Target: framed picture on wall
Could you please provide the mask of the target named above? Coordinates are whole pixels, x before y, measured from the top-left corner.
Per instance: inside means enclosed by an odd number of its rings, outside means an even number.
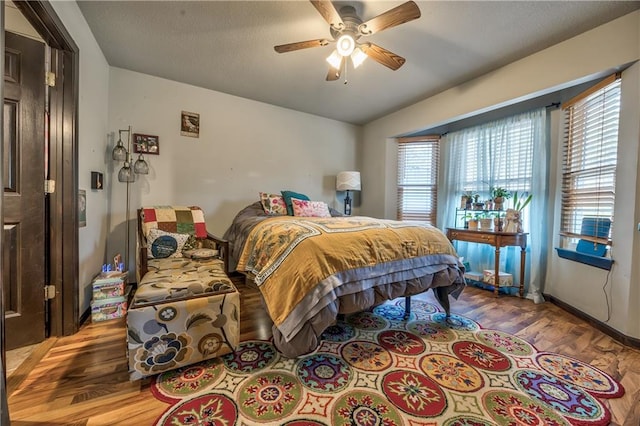
[[[133,134],[134,151],[135,153],[150,154],[159,155],[159,140],[158,136],[142,134]]]
[[[191,112],[182,111],[181,116],[181,135],[184,136],[199,138],[200,118],[200,114]]]
[[[78,223],[79,227],[86,227],[87,209],[86,190],[80,189],[78,191]]]

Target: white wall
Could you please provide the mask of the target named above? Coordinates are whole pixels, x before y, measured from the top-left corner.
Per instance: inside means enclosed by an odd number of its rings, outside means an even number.
[[[446,91],[365,125],[363,130],[362,173],[363,186],[368,188],[362,200],[362,212],[367,215],[392,218],[396,209],[396,152],[392,137],[434,127],[558,90],[600,76],[640,58],[640,12],[637,11],[499,69],[486,75]],[[640,267],[634,265],[631,259],[639,259],[640,249],[639,235],[635,227],[640,215],[640,198],[637,167],[640,135],[637,118],[640,114],[637,64],[626,71],[623,86],[623,114],[621,118],[620,163],[617,186],[617,194],[632,194],[633,200],[629,201],[619,195],[616,202],[615,232],[613,253],[616,264],[611,275],[611,318],[608,324],[628,336],[640,338],[640,310],[629,308],[640,303]],[[550,252],[550,263],[544,291],[602,321],[606,319],[606,306],[602,288],[605,276],[595,269],[573,262],[560,261]],[[558,189],[556,182],[551,182],[552,188]],[[552,121],[559,125],[557,118]]]
[[[108,64],[76,3],[72,2],[55,2],[50,3],[80,50],[79,103],[78,121],[79,125],[78,142],[79,165],[78,172],[79,189],[86,189],[87,199],[87,226],[79,229],[79,297],[80,315],[88,308],[91,300],[91,280],[106,260],[106,245],[108,212],[105,191],[91,191],[90,186],[90,171],[105,171],[104,151],[107,128],[107,108],[109,95],[108,78]]]
[[[578,309],[624,333],[636,337],[640,336],[640,317],[638,310],[640,286],[638,265],[634,265],[634,259],[638,259],[640,239],[636,226],[639,209],[640,192],[637,183],[639,176],[638,172],[640,129],[638,118],[640,114],[640,63],[636,63],[623,72],[622,87],[622,99],[618,153],[618,164],[616,178],[616,198],[614,224],[612,230],[613,245],[610,252],[615,264],[610,272],[560,258],[554,248],[559,246],[560,216],[560,181],[556,182],[553,236],[554,240],[549,252],[549,272],[545,292],[565,301]],[[561,129],[557,126],[556,163],[557,169],[561,168]]]
[[[257,200],[259,191],[279,193],[284,188],[304,193],[312,199],[326,201],[330,206],[341,209],[341,199],[336,199],[335,176],[339,171],[357,169],[358,142],[361,129],[352,125],[147,75],[112,67],[110,71],[109,131],[114,133],[131,125],[134,133],[158,135],[160,155],[146,155],[151,170],[149,175],[140,177],[130,187],[131,193],[130,228],[131,240],[130,259],[133,266],[135,246],[135,210],[141,206],[158,204],[199,205],[204,209],[209,232],[222,236],[239,210]],[[118,182],[117,173],[121,164],[115,164],[105,179],[106,191],[111,197],[112,218],[108,247],[108,253],[124,252],[126,206],[126,184]],[[180,115],[182,110],[200,113],[200,138],[180,136]],[[117,140],[117,136],[102,146],[101,152],[110,151]]]

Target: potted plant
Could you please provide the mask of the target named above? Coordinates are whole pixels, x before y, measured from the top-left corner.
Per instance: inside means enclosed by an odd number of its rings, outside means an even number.
[[[473,217],[471,213],[467,213],[464,217],[464,229],[468,229],[469,227],[469,219],[470,221]]]
[[[492,219],[489,215],[485,214],[482,214],[479,219],[480,230],[490,230],[491,228]]]
[[[474,195],[472,191],[466,191],[462,194],[461,199],[461,208],[463,209],[470,210],[472,207],[473,197]]]
[[[467,199],[466,194],[463,193],[461,196],[460,201],[460,209],[465,209],[466,207],[466,201]]]
[[[491,187],[491,196],[493,197],[494,205],[494,210],[503,210],[503,204],[505,200],[511,198],[511,192],[504,188],[500,187]]]
[[[504,219],[500,213],[492,213],[493,218],[494,222],[494,230],[500,233],[503,229],[504,223]]]
[[[473,201],[474,199],[473,206],[473,210],[483,210],[484,208],[484,202],[480,202],[479,199],[480,195],[476,193],[476,194],[473,195]]]
[[[468,229],[471,230],[477,230],[478,228],[478,220],[477,215],[475,215],[468,220]]]

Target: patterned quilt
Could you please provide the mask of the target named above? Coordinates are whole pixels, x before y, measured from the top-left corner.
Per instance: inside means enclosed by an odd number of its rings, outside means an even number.
[[[289,342],[316,316],[329,307],[334,314],[343,307],[334,305],[337,300],[349,295],[356,297],[371,290],[386,292],[382,286],[420,280],[413,293],[440,286],[452,286],[448,293],[456,297],[462,290],[464,281],[456,252],[444,234],[437,228],[424,224],[358,217],[307,218],[287,216],[270,216],[251,221],[251,225],[243,229],[245,236],[240,240],[230,240],[240,254],[237,260],[237,270],[250,274],[260,289],[271,317],[284,342]],[[371,300],[357,304],[362,308],[371,307]],[[405,294],[404,290],[400,294],[390,292],[387,298]]]

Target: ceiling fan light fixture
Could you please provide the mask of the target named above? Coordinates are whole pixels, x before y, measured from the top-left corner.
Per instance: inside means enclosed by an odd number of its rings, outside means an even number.
[[[309,0],[314,7],[329,25],[331,40],[325,39],[317,39],[297,42],[274,46],[276,53],[285,53],[315,47],[322,47],[332,43],[336,43],[336,48],[326,60],[331,65],[326,77],[326,81],[337,81],[343,73],[346,82],[346,74],[348,66],[346,58],[350,56],[354,69],[360,66],[368,56],[376,62],[394,71],[400,68],[407,61],[403,57],[372,43],[363,43],[359,40],[364,36],[369,36],[411,21],[421,17],[421,12],[414,0],[409,0],[370,19],[363,21],[358,14],[354,6],[344,5],[342,1],[334,0]],[[336,4],[340,4],[340,12],[336,8]]]
[[[358,47],[356,47],[351,55],[351,59],[354,67],[354,69],[359,67],[365,60],[368,56]]]
[[[326,58],[326,60],[330,65],[333,69],[339,70],[342,62],[342,57],[338,52],[337,50],[334,50],[329,57]]]
[[[355,48],[355,41],[353,37],[349,34],[343,34],[338,38],[336,47],[339,54],[344,57],[351,55]]]

